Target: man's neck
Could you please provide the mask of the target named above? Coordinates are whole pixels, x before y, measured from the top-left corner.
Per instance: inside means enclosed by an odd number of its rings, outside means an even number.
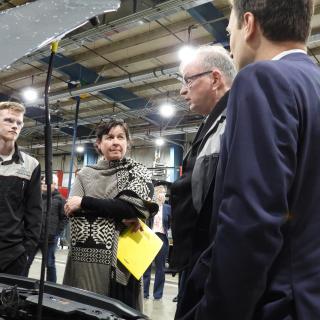
[[[291,41],[283,42],[272,42],[266,39],[263,39],[259,48],[256,53],[254,61],[270,60],[272,59],[279,54],[285,51],[292,50],[300,49],[301,50],[306,50],[306,47],[304,43],[298,42],[289,42]]]
[[[14,141],[5,141],[0,139],[0,154],[6,156],[11,154],[15,147],[15,145]]]
[[[230,90],[230,86],[226,85],[223,85],[217,92],[216,96],[216,100],[215,103],[211,104],[209,110],[208,108],[207,112],[202,114],[204,116],[208,116],[218,103],[223,96],[225,95],[228,90]]]

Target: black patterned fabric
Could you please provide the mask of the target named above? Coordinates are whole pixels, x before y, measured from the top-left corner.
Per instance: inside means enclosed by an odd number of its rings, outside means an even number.
[[[120,226],[116,219],[111,219],[100,217],[92,212],[87,212],[83,210],[71,218],[71,247],[65,273],[64,283],[70,285],[93,291],[100,293],[108,294],[107,288],[100,288],[99,279],[101,276],[110,277],[110,267],[115,268],[116,281],[124,285],[128,283],[130,275],[128,271],[120,266],[116,259]],[[96,165],[85,167],[79,172],[71,189],[70,196],[88,196],[101,199],[114,198],[118,198],[131,204],[136,208],[140,215],[146,218],[156,213],[158,208],[154,200],[153,188],[150,172],[141,164],[129,158],[126,158],[118,161],[111,161],[101,160]],[[97,283],[88,285],[88,280],[83,281],[74,276],[74,274],[81,270],[82,277],[85,278],[85,272],[84,267],[90,269],[94,264],[106,266],[104,275],[97,275],[97,279],[92,280],[92,270],[88,270],[88,275],[90,272],[90,282],[97,281]],[[100,283],[108,283],[108,279]],[[99,270],[104,267],[100,266]]]

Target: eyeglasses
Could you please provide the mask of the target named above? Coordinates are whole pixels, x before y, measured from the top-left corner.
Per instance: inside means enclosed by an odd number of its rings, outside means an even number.
[[[192,85],[195,79],[196,80],[198,78],[211,73],[213,71],[211,70],[209,71],[207,71],[195,74],[187,77],[183,77],[182,80],[182,85],[188,87],[186,88],[191,88]]]

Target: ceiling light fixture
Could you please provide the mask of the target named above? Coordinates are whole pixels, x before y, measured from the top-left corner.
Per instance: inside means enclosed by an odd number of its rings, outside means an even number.
[[[171,117],[175,114],[175,110],[174,106],[170,103],[167,102],[163,104],[160,107],[160,115],[163,117],[167,118]]]
[[[155,144],[160,147],[161,146],[165,144],[163,143],[165,143],[163,138],[160,137],[155,140]]]
[[[79,144],[76,148],[76,152],[79,153],[83,153],[84,151],[84,146],[80,145]]]
[[[25,101],[28,102],[33,102],[37,100],[38,98],[38,92],[33,88],[28,88],[24,90],[23,89],[22,95]]]
[[[182,62],[186,62],[191,60],[193,57],[195,52],[195,48],[189,45],[183,45],[185,46],[181,47],[178,53],[179,58]]]
[[[197,27],[195,25],[191,25],[188,27],[187,34],[187,40],[186,44],[182,47],[180,49],[178,53],[179,58],[181,62],[186,63],[190,61],[191,61],[194,56],[196,49],[191,44],[191,31]]]

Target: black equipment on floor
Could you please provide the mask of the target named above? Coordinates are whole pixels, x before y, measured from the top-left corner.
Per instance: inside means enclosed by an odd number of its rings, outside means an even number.
[[[105,296],[84,290],[54,283],[45,282],[45,292],[43,298],[42,320],[85,320],[89,319],[110,320],[114,320],[149,319],[138,311],[131,308],[119,301]],[[39,287],[39,281],[34,279],[0,273],[0,320],[30,320],[35,318],[37,310]]]

